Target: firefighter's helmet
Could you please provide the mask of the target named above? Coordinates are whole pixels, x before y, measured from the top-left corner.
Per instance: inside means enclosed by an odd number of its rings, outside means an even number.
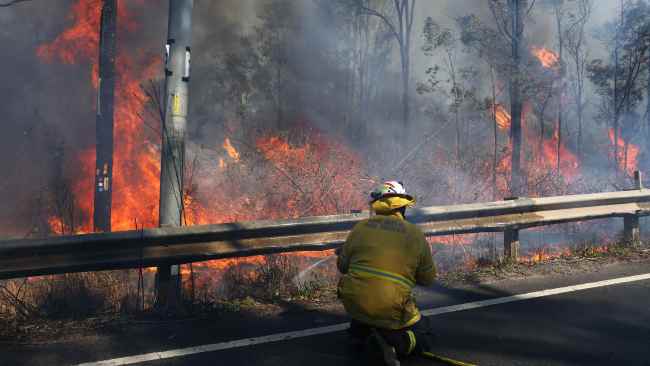
[[[371,203],[384,198],[391,197],[400,197],[405,198],[410,201],[415,201],[414,197],[406,193],[403,183],[398,181],[386,181],[375,189],[370,193]]]

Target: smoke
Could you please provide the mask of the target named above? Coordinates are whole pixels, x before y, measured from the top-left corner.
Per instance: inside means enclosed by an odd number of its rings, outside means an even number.
[[[71,65],[43,62],[36,57],[36,47],[52,40],[70,24],[69,13],[73,0],[27,2],[0,10],[0,45],[4,56],[0,60],[0,114],[4,117],[0,136],[0,168],[5,173],[0,185],[0,233],[11,235],[26,234],[41,203],[37,200],[48,188],[53,178],[74,170],[74,155],[94,145],[94,115],[95,93],[90,82],[90,63]],[[346,56],[341,34],[320,5],[334,0],[286,0],[291,11],[292,25],[285,67],[287,84],[285,117],[289,123],[303,122],[345,139],[353,148],[368,156],[371,175],[386,179],[397,173],[392,163],[401,161],[410,150],[436,131],[443,130],[420,150],[428,154],[447,154],[453,149],[452,128],[445,124],[447,99],[443,96],[419,96],[413,91],[413,122],[408,132],[411,137],[406,147],[395,147],[394,140],[401,134],[399,60],[396,46],[389,35],[386,50],[375,50],[367,79],[373,109],[364,115],[365,131],[358,132],[358,122],[345,113],[350,101],[344,91],[349,85],[351,74],[337,63],[337,57]],[[259,52],[258,37],[269,36],[263,18],[272,0],[195,0],[189,136],[192,148],[203,145],[217,150],[227,135],[244,135],[253,130],[274,128],[275,119],[271,102],[259,102],[263,96],[251,96],[248,116],[238,122],[234,97],[225,95],[220,83],[221,70],[228,55],[240,53],[248,46]],[[424,19],[429,16],[442,25],[457,32],[455,19],[471,12],[488,21],[492,18],[486,3],[473,0],[418,1],[413,29],[412,91],[418,81],[426,79],[426,69],[440,63],[440,59],[425,56],[422,51]],[[119,35],[119,48],[129,50],[141,60],[154,56],[162,56],[166,35],[167,1],[120,1],[129,8],[139,26],[134,32]],[[397,171],[417,182],[419,193],[432,203],[436,199],[428,185],[442,183],[436,179],[456,175],[465,183],[470,172],[459,169],[431,174],[424,161],[409,161],[409,165],[417,165],[421,170]],[[553,14],[540,2],[526,33],[533,43],[554,48]],[[618,1],[597,1],[588,27],[590,31],[614,18]],[[476,56],[458,49],[459,65],[478,64]],[[590,53],[595,56],[603,55],[602,44],[590,38]],[[489,141],[489,129],[472,131],[471,139]],[[486,85],[477,85],[478,90],[484,94]],[[475,197],[461,197],[469,201]]]

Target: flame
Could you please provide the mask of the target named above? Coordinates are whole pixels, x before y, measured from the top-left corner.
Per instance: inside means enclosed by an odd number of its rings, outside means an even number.
[[[560,172],[566,181],[573,181],[577,176],[579,172],[579,162],[577,156],[567,149],[565,145],[561,143],[559,156],[560,160]],[[558,156],[557,152],[559,136],[557,129],[556,129],[551,139],[544,140],[543,144],[540,164],[543,164],[546,169],[547,170],[557,169]]]
[[[449,235],[435,236],[427,238],[427,241],[432,244],[453,245],[472,245],[477,235],[475,234],[466,234],[464,235]]]
[[[160,69],[160,61],[155,57],[123,51],[119,47],[116,62],[117,77],[116,84],[114,114],[114,166],[113,177],[112,230],[125,230],[132,229],[136,223],[145,227],[157,226],[160,169],[158,145],[147,132],[141,119],[148,98],[141,86],[142,83],[155,77]],[[45,63],[58,61],[64,64],[90,64],[92,86],[98,88],[98,53],[101,0],[80,0],[73,4],[69,18],[74,23],[51,42],[38,47],[37,54]],[[78,231],[90,231],[92,214],[95,155],[94,148],[80,153],[77,159],[84,162],[76,174],[74,192],[78,200],[78,208],[83,211],[85,220]],[[121,34],[133,32],[137,27],[127,7],[122,5],[118,7],[118,40]]]
[[[539,248],[529,255],[519,256],[518,261],[523,263],[532,264],[546,261],[571,256],[572,254],[571,250],[567,247],[563,248],[557,248],[553,249],[544,247],[546,248]]]
[[[638,158],[640,151],[639,146],[628,142],[626,145],[626,141],[622,138],[620,132],[618,136],[618,140],[616,143],[618,146],[618,159],[619,168],[623,171],[625,171],[628,175],[632,176],[637,169],[638,171]],[[608,134],[611,144],[614,145],[615,143],[615,132],[613,128],[610,128]],[[614,155],[613,148],[609,156],[613,158]],[[626,152],[626,147],[627,149],[627,155]]]
[[[286,139],[275,136],[264,137],[257,140],[256,146],[272,167],[272,174],[267,177],[266,182],[277,190],[273,194],[281,200],[275,203],[272,197],[266,198],[271,207],[284,207],[284,211],[291,217],[303,216],[307,212],[313,215],[325,215],[365,207],[366,203],[361,193],[368,190],[368,182],[362,179],[363,165],[360,157],[342,143],[319,133],[310,133],[306,143],[300,146],[291,145]],[[299,177],[292,180],[287,177]]]
[[[240,154],[239,153],[232,145],[229,138],[226,138],[224,142],[223,147],[231,158],[236,162],[239,162],[240,158]]]
[[[528,128],[527,122],[531,115],[531,106],[525,102],[522,114],[522,155],[528,151],[533,158],[528,161],[526,165],[522,164],[522,168],[531,182],[537,181],[536,177],[543,177],[557,170],[559,133],[556,128],[552,137],[543,139],[541,150],[538,144],[539,134],[536,130]],[[573,183],[580,173],[580,163],[576,155],[562,143],[559,148],[560,169],[559,173],[566,184]],[[511,165],[512,151],[511,140],[507,144],[497,164],[496,170],[498,175],[497,188],[501,195],[506,197],[509,193],[508,182],[512,169]],[[510,116],[503,106],[497,104],[497,122],[502,130],[506,130],[510,124]],[[529,187],[528,194],[537,195],[536,187]],[[500,118],[506,127],[501,128]]]
[[[559,59],[558,55],[554,52],[546,48],[533,46],[530,52],[539,60],[543,67],[548,68],[553,67],[558,65]]]
[[[510,115],[503,105],[499,104],[497,104],[493,106],[493,107],[495,111],[495,115],[497,124],[500,130],[508,130],[510,127],[511,121],[511,117]]]

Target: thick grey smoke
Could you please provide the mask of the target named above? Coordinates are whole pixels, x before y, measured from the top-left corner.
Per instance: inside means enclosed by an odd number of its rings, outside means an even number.
[[[74,169],[66,159],[94,145],[94,92],[90,84],[90,64],[65,65],[57,62],[47,64],[36,58],[36,47],[53,39],[70,24],[69,12],[74,0],[36,0],[0,10],[0,44],[3,56],[0,60],[0,113],[3,117],[0,139],[0,168],[5,173],[0,184],[0,234],[24,234],[29,228],[38,209],[40,195],[47,190],[52,177]],[[218,147],[226,135],[231,134],[231,116],[223,111],[234,109],[223,105],[223,96],[218,89],[217,71],[226,55],[242,51],[242,37],[255,38],[267,0],[196,0],[191,95],[190,137],[193,144]],[[341,121],[341,107],[345,102],[341,89],[348,77],[325,57],[325,50],[338,42],[335,26],[319,10],[317,0],[286,0],[294,6],[292,11],[299,21],[287,66],[293,90],[289,103],[295,119],[304,119],[324,130],[351,138],[350,127],[355,121]],[[368,160],[375,161],[372,174],[387,176],[395,172],[384,163],[386,156],[396,161],[389,141],[401,128],[399,120],[399,60],[394,46],[386,56],[387,72],[376,76],[378,110],[371,115],[372,141],[351,141],[353,148],[365,153],[382,151]],[[468,0],[419,0],[413,30],[413,84],[426,78],[424,71],[440,60],[424,56],[421,50],[424,19],[430,15],[436,22],[455,30],[455,19],[470,12],[490,20],[490,13],[484,1]],[[161,55],[166,35],[167,1],[147,1],[123,0],[140,25],[132,34],[120,34],[119,48],[132,50],[134,54]],[[529,39],[552,48],[554,43],[551,13],[540,2],[534,21],[529,26]],[[422,138],[444,122],[422,112],[428,106],[413,92],[415,110],[411,146],[417,146]],[[618,0],[597,0],[588,30],[599,26],[614,16]],[[419,172],[410,175],[421,185],[441,184],[436,174],[453,175],[439,172]],[[449,140],[445,134],[433,144],[424,145],[427,151],[449,151],[451,144],[444,146],[439,142]],[[459,58],[462,65],[477,63],[475,56],[460,52]],[[602,55],[602,44],[590,39],[593,55]]]

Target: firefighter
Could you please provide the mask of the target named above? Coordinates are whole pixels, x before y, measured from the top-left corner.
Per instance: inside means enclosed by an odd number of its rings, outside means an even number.
[[[351,319],[349,332],[353,339],[363,340],[369,355],[382,358],[385,365],[396,366],[400,364],[398,358],[412,354],[420,354],[428,350],[426,335],[428,327],[424,327],[411,290],[416,285],[428,286],[433,283],[436,273],[429,245],[420,229],[405,220],[405,208],[414,206],[416,201],[414,197],[406,193],[402,182],[387,181],[371,193],[371,207],[376,215],[357,223],[338,252],[337,267],[343,275],[338,286],[338,295]]]

